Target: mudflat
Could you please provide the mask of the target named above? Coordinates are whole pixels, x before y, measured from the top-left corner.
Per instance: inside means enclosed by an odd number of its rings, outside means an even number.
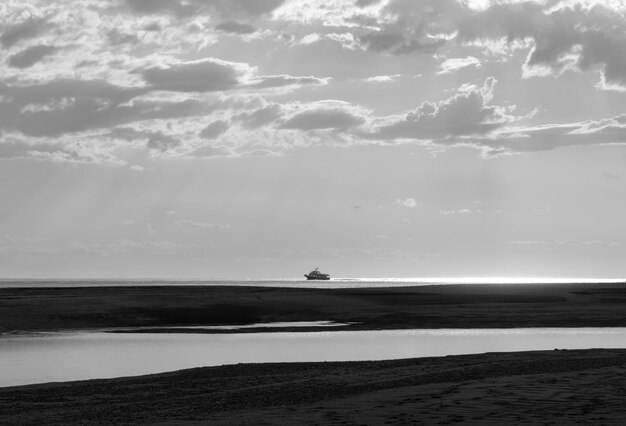
[[[193,325],[224,325],[300,321],[334,321],[352,324],[337,329],[492,328],[534,327],[626,327],[626,284],[595,284],[489,285],[448,285],[384,288],[348,288],[328,289],[216,286],[93,287],[73,288],[26,288],[0,289],[0,332],[146,326],[159,327]],[[258,330],[248,329],[237,332],[253,332]]]
[[[488,354],[371,362],[248,364],[193,369],[147,376],[28,386],[0,389],[0,424],[243,424],[258,425],[287,424],[445,424],[452,423],[475,424],[622,424],[626,414],[626,382],[622,379],[626,373],[626,350],[598,350],[547,351]]]
[[[145,376],[0,388],[0,424],[377,424],[503,424],[528,424],[623,424],[626,412],[626,350],[591,349],[502,353],[370,362],[247,364],[192,369]],[[262,322],[333,321],[350,324],[336,329],[568,327],[626,327],[626,285],[604,284],[497,285],[490,284],[350,289],[321,289],[219,286],[210,287],[182,286],[0,289],[0,332],[25,332],[110,327],[158,327],[149,332],[172,331],[168,326],[253,324]],[[259,330],[246,329],[235,332],[254,332]]]

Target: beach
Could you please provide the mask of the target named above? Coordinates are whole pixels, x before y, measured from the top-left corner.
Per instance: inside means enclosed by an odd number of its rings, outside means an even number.
[[[590,327],[626,327],[626,284],[578,284],[437,285],[409,287],[325,289],[229,286],[183,286],[60,288],[0,288],[0,332],[71,330],[110,327],[159,327],[193,325],[230,325],[275,322],[314,321],[333,321],[351,324],[340,329],[358,330],[436,328]],[[255,332],[249,329],[235,332]]]
[[[545,424],[582,423],[619,424],[625,415],[626,386],[621,378],[626,374],[626,349],[556,350],[495,353],[381,361],[242,364],[198,368],[141,376],[0,388],[0,424],[206,424],[340,424],[539,423]],[[273,322],[333,321],[345,324],[332,330],[381,330],[426,328],[607,327],[625,327],[626,286],[605,284],[500,285],[462,285],[353,289],[326,289],[218,286],[210,287],[185,286],[0,289],[0,322],[3,334],[125,327],[152,327],[142,332],[249,333],[260,331],[254,327],[235,330],[194,330],[183,326],[206,325],[238,325]],[[302,327],[281,327],[280,332],[301,331]],[[303,328],[309,331],[322,331],[314,325]]]
[[[626,413],[626,385],[622,379],[626,371],[626,350],[586,350],[507,353],[371,362],[250,364],[195,369],[138,377],[38,385],[0,389],[0,424],[261,424],[440,424],[455,423],[474,424],[499,423],[526,424],[530,423],[553,424],[621,424]]]

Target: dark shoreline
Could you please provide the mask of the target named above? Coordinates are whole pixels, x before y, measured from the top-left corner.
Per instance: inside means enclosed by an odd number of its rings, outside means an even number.
[[[0,389],[0,424],[208,424],[404,424],[417,422],[421,424],[454,423],[570,424],[575,423],[620,424],[626,416],[626,385],[622,379],[626,373],[626,350],[590,349],[499,353],[369,362],[251,364],[198,368],[145,376],[34,385]]]
[[[337,329],[350,330],[439,328],[588,327],[626,327],[626,284],[526,284],[512,285],[476,284],[373,288],[348,288],[326,289],[228,286],[81,287],[73,288],[0,288],[0,332],[50,331],[126,327],[161,327],[207,325],[241,325],[257,323],[307,321],[330,321],[353,324]]]
[[[265,424],[288,423],[312,424],[503,423],[576,423],[621,424],[626,416],[626,350],[589,349],[485,354],[389,361],[261,364],[245,364],[202,368],[135,377],[32,385],[0,389],[0,424],[207,424]],[[173,326],[253,324],[263,322],[307,321],[333,321],[353,324],[332,330],[443,328],[588,327],[626,327],[626,285],[602,284],[498,285],[455,285],[379,288],[323,289],[261,287],[189,286],[46,288],[0,289],[0,333],[73,330],[124,327],[159,327],[163,333]],[[279,331],[317,331],[297,327],[268,330],[246,329],[238,332]]]

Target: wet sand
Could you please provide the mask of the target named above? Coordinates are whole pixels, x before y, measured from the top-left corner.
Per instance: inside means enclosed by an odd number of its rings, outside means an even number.
[[[412,423],[431,424],[460,423],[623,424],[626,412],[626,350],[547,351],[474,355],[371,362],[251,364],[204,368],[130,378],[37,385],[0,389],[0,424],[187,424],[403,424]],[[91,328],[151,326],[167,330],[167,326],[249,324],[263,322],[308,321],[332,321],[355,323],[341,329],[549,327],[626,327],[626,286],[615,284],[543,285],[462,285],[364,289],[315,289],[248,287],[165,287],[0,289],[0,333]]]
[[[452,423],[475,424],[577,424],[622,424],[626,414],[626,350],[554,351],[489,354],[372,362],[254,364],[201,368],[141,377],[39,385],[0,389],[0,424],[266,424],[443,424]]]
[[[0,289],[0,332],[146,326],[159,327],[193,325],[227,325],[265,322],[332,321],[355,324],[342,329],[466,328],[561,327],[626,327],[626,284],[563,284],[525,285],[460,285],[353,289],[325,289],[217,286],[213,287],[181,286],[74,288],[40,288]],[[238,332],[253,332],[257,330],[242,330]]]

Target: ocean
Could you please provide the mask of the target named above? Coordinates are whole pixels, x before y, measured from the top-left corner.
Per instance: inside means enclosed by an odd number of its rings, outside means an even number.
[[[397,287],[436,285],[481,284],[555,284],[578,283],[598,284],[621,283],[626,282],[625,278],[547,278],[525,277],[463,277],[459,278],[334,278],[328,281],[309,281],[303,278],[251,279],[110,279],[95,279],[91,278],[81,279],[0,279],[0,288],[58,288],[87,287],[113,287],[186,286],[247,286],[297,288],[346,288]]]

